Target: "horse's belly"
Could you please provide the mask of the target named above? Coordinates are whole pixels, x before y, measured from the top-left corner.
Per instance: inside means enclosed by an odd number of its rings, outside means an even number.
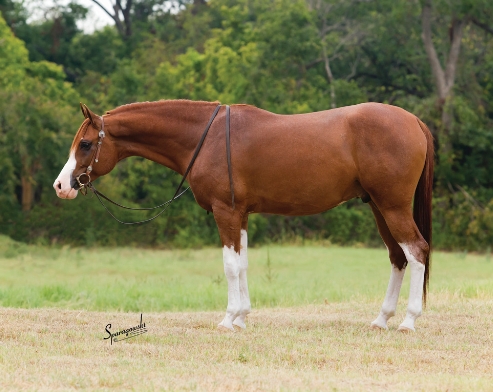
[[[328,168],[314,172],[293,169],[277,176],[260,176],[248,193],[255,202],[251,204],[255,212],[269,213],[287,215],[308,215],[323,212],[361,194],[361,188],[354,175],[347,169],[336,173]]]
[[[245,157],[255,156],[255,159],[243,159],[248,163],[239,170],[246,186],[245,190],[249,199],[254,201],[253,206],[257,212],[291,215],[304,215],[320,213],[358,195],[357,169],[347,144],[340,138],[332,139],[315,134],[305,139],[298,136],[296,143],[284,139],[282,148],[272,148],[269,153],[255,154],[251,151],[245,151]],[[277,146],[273,140],[263,145]]]

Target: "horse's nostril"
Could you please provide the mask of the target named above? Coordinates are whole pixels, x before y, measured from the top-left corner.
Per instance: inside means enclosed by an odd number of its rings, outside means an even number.
[[[57,185],[58,189],[60,189],[60,191],[62,187],[60,181]]]

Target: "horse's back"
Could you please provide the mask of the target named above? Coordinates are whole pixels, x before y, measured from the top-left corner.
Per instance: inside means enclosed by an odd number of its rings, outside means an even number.
[[[299,215],[318,213],[331,208],[349,199],[375,193],[375,187],[386,188],[390,180],[395,182],[401,179],[409,181],[411,171],[411,182],[417,181],[412,174],[418,171],[408,168],[421,165],[422,169],[426,152],[426,141],[415,116],[397,107],[374,103],[368,103],[324,111],[297,115],[279,115],[249,106],[236,106],[232,107],[231,130],[231,143],[235,191],[240,199],[246,199],[251,211]]]
[[[349,148],[344,116],[341,111],[336,110],[294,115],[279,115],[249,107],[237,118],[232,118],[232,128],[236,134],[233,140],[232,149],[237,165],[233,161],[234,170],[242,177],[246,192],[254,192],[257,206],[255,210],[269,210],[274,213],[287,214],[303,214],[316,213],[330,208],[340,203],[342,199],[353,198],[356,190],[354,180],[356,169]]]

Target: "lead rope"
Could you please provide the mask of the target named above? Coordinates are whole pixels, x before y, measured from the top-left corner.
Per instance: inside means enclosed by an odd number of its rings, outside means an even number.
[[[127,225],[141,224],[149,222],[155,219],[165,212],[174,200],[178,199],[182,195],[191,187],[188,187],[181,193],[177,196],[158,206],[150,208],[133,208],[122,206],[112,201],[108,198],[95,189],[92,183],[88,186],[94,193],[103,207],[110,215],[114,219],[118,222],[122,224]],[[161,211],[152,217],[144,220],[132,222],[126,222],[119,219],[108,209],[101,199],[101,197],[122,208],[133,210],[152,210],[160,207],[165,206]]]
[[[191,188],[187,187],[184,191],[180,193],[181,188],[193,165],[198,155],[209,130],[222,104],[219,104],[215,109],[208,123],[196,148],[192,158],[180,183],[172,199],[169,200],[156,207],[144,208],[132,208],[121,205],[113,201],[97,190],[91,182],[85,185],[95,194],[101,204],[110,215],[117,221],[122,224],[128,225],[141,224],[154,220],[164,212],[165,212],[172,202],[182,196],[182,195]],[[125,222],[115,217],[109,210],[101,199],[102,197],[113,204],[125,209],[132,210],[153,210],[164,206],[163,210],[162,210],[154,216],[145,220],[133,222]],[[229,113],[227,113],[227,128],[229,128]],[[227,110],[229,112],[228,107]]]

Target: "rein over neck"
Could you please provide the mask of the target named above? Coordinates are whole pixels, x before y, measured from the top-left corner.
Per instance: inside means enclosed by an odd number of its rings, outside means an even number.
[[[148,208],[135,208],[127,207],[115,202],[97,190],[92,183],[87,172],[82,174],[87,176],[89,180],[86,184],[80,182],[80,175],[77,180],[82,189],[88,188],[95,194],[99,201],[108,213],[116,220],[120,223],[128,225],[145,223],[154,220],[166,210],[172,202],[182,196],[190,187],[190,186],[180,193],[182,187],[201,149],[210,128],[222,105],[218,104],[213,113],[196,147],[193,155],[180,183],[175,192],[174,196],[169,200],[157,206]],[[153,210],[159,208],[164,207],[159,213],[148,219],[135,222],[124,222],[115,217],[103,203],[102,198],[119,207],[130,210]],[[233,210],[235,209],[234,192],[234,187],[232,173],[231,157],[230,134],[230,109],[229,105],[225,105],[226,111],[226,152],[232,205]],[[92,170],[92,164],[98,161],[99,155],[104,137],[104,131],[101,130],[97,149],[96,158],[91,161],[90,170]]]

